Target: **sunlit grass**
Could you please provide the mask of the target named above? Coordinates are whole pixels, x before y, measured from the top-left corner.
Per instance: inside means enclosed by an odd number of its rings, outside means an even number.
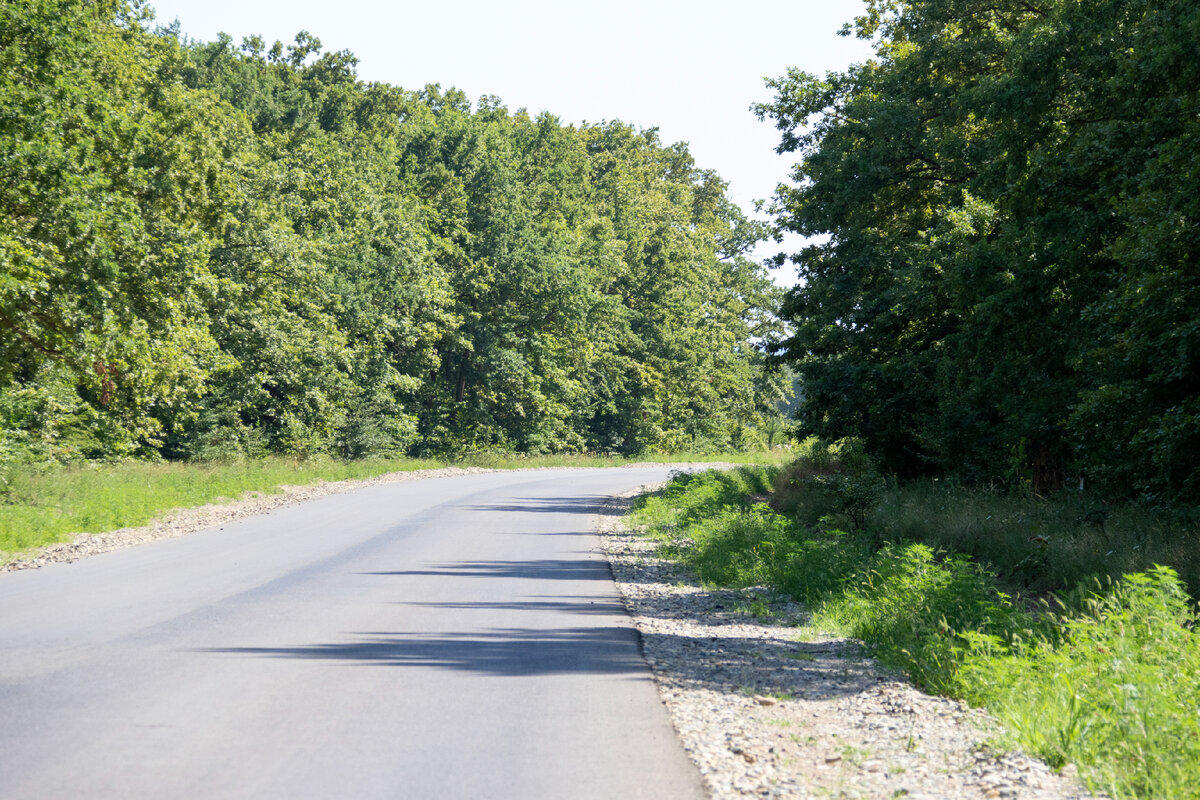
[[[904,503],[903,490],[895,490],[873,519],[880,529],[843,532],[828,518],[818,525],[804,525],[751,500],[773,471],[748,466],[735,471],[682,476],[661,492],[639,500],[633,520],[663,541],[663,552],[689,564],[703,582],[718,586],[772,586],[808,604],[813,629],[862,639],[882,663],[904,670],[925,688],[985,706],[1005,724],[1004,742],[1042,758],[1055,767],[1074,762],[1092,787],[1115,797],[1200,799],[1200,643],[1196,638],[1197,608],[1173,569],[1160,566],[1081,585],[1054,606],[1026,607],[1001,590],[1014,576],[1001,577],[971,557],[942,548],[954,539],[947,531],[961,530],[964,548],[980,535],[1025,541],[1031,531],[1065,537],[1080,526],[1067,502],[1056,510],[1029,499],[977,496],[957,489],[957,504],[938,489],[924,521],[912,494],[901,519],[881,526],[877,517]],[[1066,546],[1056,575],[1087,574],[1086,559],[1071,561]],[[1008,519],[1014,533],[987,517],[996,514]],[[1048,573],[1033,570],[1030,579],[1049,583]],[[1110,529],[1106,546],[1119,541]],[[979,547],[1005,547],[992,541]]]
[[[417,469],[429,465],[426,461],[402,460],[347,462],[317,459],[300,461],[272,458],[230,463],[197,464],[185,463],[128,463],[112,465],[87,465],[12,472],[0,511],[0,551],[11,553],[54,542],[69,540],[75,533],[92,533],[145,524],[166,510],[240,498],[246,492],[278,493],[281,486],[369,477],[389,472]]]

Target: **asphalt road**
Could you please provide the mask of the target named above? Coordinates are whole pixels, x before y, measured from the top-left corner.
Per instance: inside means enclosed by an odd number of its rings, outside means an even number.
[[[589,524],[604,497],[666,476],[664,468],[508,472],[398,483],[336,495],[190,535],[46,568],[0,575],[0,796],[4,798],[576,798],[702,798],[700,778],[676,740]]]

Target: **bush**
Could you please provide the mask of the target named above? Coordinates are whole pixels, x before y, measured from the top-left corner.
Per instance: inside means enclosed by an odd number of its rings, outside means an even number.
[[[900,545],[889,543],[860,564],[859,569],[845,580],[841,591],[824,596],[815,611],[814,623],[839,630],[872,644],[874,652],[884,663],[904,670],[923,686],[941,692],[958,693],[959,652],[953,645],[959,632],[985,631],[1003,641],[1010,641],[1018,632],[1032,625],[1032,620],[1012,606],[1008,597],[997,589],[993,575],[965,556],[940,556],[924,544]]]
[[[862,528],[879,501],[886,484],[858,439],[844,439],[831,444],[816,442],[810,450],[784,469],[775,482],[773,489],[772,507],[807,524],[814,524],[825,517],[842,518],[854,531]]]

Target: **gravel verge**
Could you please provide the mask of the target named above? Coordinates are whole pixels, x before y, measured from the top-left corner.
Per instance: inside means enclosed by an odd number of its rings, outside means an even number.
[[[657,544],[622,524],[635,492],[612,500],[596,521],[620,594],[642,637],[644,652],[683,745],[698,766],[713,798],[874,798],[1078,800],[1089,797],[1070,767],[1058,775],[1039,761],[1020,754],[992,752],[985,742],[998,731],[996,722],[981,711],[952,700],[926,695],[868,658],[858,642],[811,632],[803,607],[761,589],[704,591],[682,567],[656,556]],[[770,617],[755,617],[750,607],[770,609]]]

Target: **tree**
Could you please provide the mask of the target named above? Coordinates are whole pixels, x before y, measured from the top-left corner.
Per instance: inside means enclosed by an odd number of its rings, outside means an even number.
[[[1195,321],[1174,302],[1195,296],[1195,207],[1185,176],[1196,162],[1196,10],[1190,3],[1113,0],[984,3],[973,0],[872,2],[855,30],[877,42],[877,60],[822,80],[795,71],[774,83],[778,98],[758,110],[781,127],[781,152],[800,152],[804,159],[776,202],[781,224],[792,230],[831,237],[797,256],[804,282],[790,293],[785,311],[797,328],[780,353],[800,370],[804,383],[803,429],[831,437],[861,435],[886,468],[905,475],[933,470],[973,480],[1028,480],[1038,491],[1051,490],[1081,469],[1114,493],[1129,489],[1164,497],[1196,497],[1197,466],[1183,460],[1196,444]]]
[[[1,6],[0,29],[0,330],[0,460],[145,457],[222,458],[262,454],[369,456],[495,448],[532,452],[724,446],[752,438],[778,388],[751,339],[769,329],[770,282],[743,253],[762,232],[731,205],[717,175],[697,168],[686,148],[620,123],[576,128],[549,116],[510,111],[492,96],[472,105],[460,91],[430,86],[419,92],[358,81],[352,53],[324,52],[318,38],[302,31],[291,45],[219,35],[214,42],[179,41],[178,29],[157,27],[137,3],[36,0]]]

